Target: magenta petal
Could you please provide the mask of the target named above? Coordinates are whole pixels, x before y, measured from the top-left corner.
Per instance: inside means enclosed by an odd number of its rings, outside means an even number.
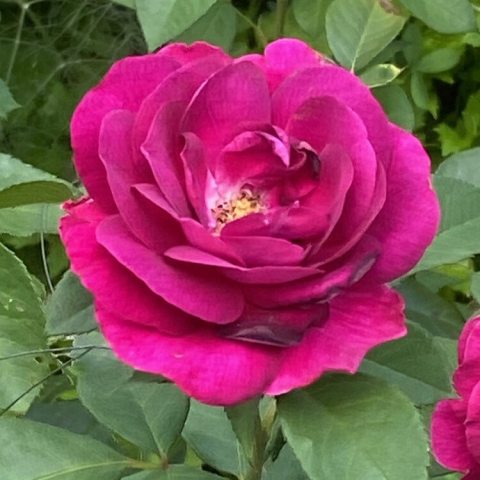
[[[298,265],[305,258],[305,251],[302,247],[287,240],[273,237],[246,236],[240,237],[228,236],[223,238],[227,245],[233,248],[236,252],[243,260],[248,267],[253,267],[273,265]]]
[[[341,294],[347,289],[360,280],[371,268],[378,256],[379,245],[367,238],[356,248],[350,257],[342,261],[341,265],[326,273],[321,273],[309,278],[297,281],[287,285],[269,286],[257,286],[246,290],[247,297],[255,304],[264,308],[273,308],[295,304],[316,302],[325,302]]]
[[[467,409],[466,404],[461,400],[455,400],[452,399],[439,402],[436,407],[432,419],[431,433],[432,439],[432,446],[433,452],[438,462],[447,468],[454,470],[466,472],[474,466],[475,462],[468,449],[465,431],[465,424]]]
[[[215,179],[220,186],[234,186],[238,188],[242,187],[247,180],[256,179],[260,180],[287,172],[285,167],[289,165],[289,147],[279,139],[270,134],[264,132],[250,131],[242,133],[233,139],[223,150],[216,163],[215,174]]]
[[[286,39],[279,39],[269,44],[265,49],[264,56],[256,55],[247,55],[239,59],[239,61],[250,61],[258,65],[265,71],[271,90],[275,90],[280,83],[287,77],[302,69],[321,65],[325,63],[323,57],[305,43],[297,39],[290,38]]]
[[[173,43],[162,48],[160,53],[173,58],[183,65],[187,65],[200,60],[207,61],[212,58],[223,58],[226,62],[231,61],[231,58],[220,48],[203,41],[198,41],[191,44],[179,43]]]
[[[98,154],[98,142],[101,122],[107,113],[117,109],[127,109],[131,111],[137,111],[142,101],[164,78],[180,66],[178,62],[161,54],[128,57],[114,64],[99,85],[87,93],[75,110],[71,123],[71,138],[76,168],[90,195],[108,212],[115,212],[115,206],[107,184],[105,171]]]
[[[214,159],[223,146],[231,141],[242,125],[255,123],[266,124],[270,123],[270,102],[267,83],[262,71],[249,62],[243,62],[228,66],[211,76],[202,86],[192,100],[186,112],[181,131],[194,133],[199,137],[206,149],[208,158]]]
[[[313,97],[331,96],[346,104],[359,115],[366,127],[370,141],[379,159],[387,165],[392,147],[391,134],[387,118],[380,105],[374,97],[367,86],[362,83],[357,77],[343,68],[332,65],[316,68],[308,68],[287,78],[278,88],[273,95],[272,100],[273,122],[283,128],[302,104],[309,99]]]
[[[322,254],[323,259],[329,258],[341,246],[348,242],[353,243],[365,230],[378,213],[384,202],[384,195],[379,195],[378,186],[384,186],[383,182],[377,186],[377,181],[382,181],[383,177],[379,177],[378,168],[383,169],[382,165],[378,163],[375,153],[369,141],[367,131],[362,120],[353,110],[336,98],[330,96],[310,98],[300,107],[290,119],[287,128],[288,133],[294,137],[307,142],[318,152],[322,152],[326,145],[332,144],[339,145],[350,159],[354,174],[342,211],[342,215],[335,229],[334,236],[323,249]],[[323,161],[323,152],[319,159]]]
[[[151,127],[145,140],[141,146],[141,150],[149,164],[157,184],[166,199],[177,213],[182,216],[187,216],[191,214],[184,188],[184,177],[183,166],[180,157],[180,137],[178,132],[180,120],[183,115],[185,106],[182,102],[167,103],[160,108],[152,122]]]
[[[197,215],[198,220],[205,226],[209,225],[210,221],[210,216],[207,209],[206,198],[206,186],[210,173],[207,167],[203,146],[199,139],[195,134],[189,133],[184,133],[184,146],[181,153],[181,158],[183,162],[185,178],[186,189],[190,203]]]
[[[119,312],[132,318],[139,323],[151,326],[168,335],[181,335],[195,329],[195,320],[157,296],[132,274],[113,259],[103,247],[98,244],[95,237],[95,231],[98,224],[105,216],[91,201],[77,204],[68,207],[68,215],[62,218],[60,232],[70,258],[72,270],[79,275],[83,283],[94,295],[97,301],[101,303],[111,311]]]
[[[466,438],[469,451],[475,459],[480,468],[480,383],[478,383],[474,388],[468,401],[467,416],[465,424],[466,428]]]
[[[432,242],[439,224],[440,214],[439,204],[431,183],[430,174],[430,160],[420,142],[412,135],[395,126],[390,127],[396,141],[393,156],[390,167],[387,171],[387,197],[384,207],[368,231],[370,235],[376,238],[382,245],[382,255],[368,277],[378,282],[388,282],[405,274],[419,261],[428,245]]]
[[[206,328],[182,337],[168,337],[153,329],[149,329],[120,317],[100,308],[97,313],[103,332],[115,352],[122,360],[136,369],[165,376],[175,382],[189,395],[205,403],[223,405],[233,404],[261,394],[274,377],[277,367],[278,348],[274,348],[220,338]]]
[[[480,316],[477,316],[466,322],[459,339],[458,351],[459,355],[459,365],[465,361],[466,361],[480,357]]]
[[[459,347],[459,366],[454,375],[454,384],[457,392],[466,398],[470,396],[472,391],[480,381],[480,317],[476,317],[467,323],[460,338]]]
[[[328,317],[329,309],[328,304],[318,304],[306,307],[294,307],[290,308],[267,310],[252,308],[247,309],[240,319],[236,322],[221,327],[219,331],[222,335],[228,338],[249,342],[280,347],[288,347],[300,343],[308,327],[312,325],[321,325]]]
[[[165,198],[154,185],[146,184],[138,184],[133,187],[139,194],[155,208],[174,219],[178,222],[188,243],[197,248],[234,263],[243,265],[244,263],[241,257],[219,237],[214,236],[201,224],[196,220],[186,217],[179,217],[172,209]]]
[[[192,315],[209,322],[223,324],[231,322],[239,318],[244,308],[244,301],[243,294],[237,286],[226,279],[212,276],[208,269],[189,266],[176,267],[165,261],[164,257],[159,255],[145,247],[132,236],[119,216],[113,216],[102,221],[97,228],[96,234],[98,242],[107,249],[114,258],[141,280],[155,293],[171,304]]]
[[[136,149],[138,148],[146,137],[154,118],[159,110],[167,103],[171,103],[178,102],[188,104],[196,91],[206,79],[216,71],[224,67],[232,60],[224,54],[214,53],[205,58],[190,62],[172,73],[161,82],[151,94],[145,98],[141,105],[136,119],[134,133]]]
[[[133,185],[147,181],[152,177],[147,165],[137,161],[132,148],[131,136],[133,123],[133,116],[129,111],[119,110],[110,113],[106,116],[102,124],[100,136],[100,155],[106,169],[108,181],[120,214],[133,233],[149,247],[156,251],[161,252],[173,244],[181,243],[182,236],[179,226],[167,215],[151,208],[146,204],[141,204],[134,194]]]
[[[369,350],[378,345],[405,335],[406,331],[402,299],[397,293],[383,286],[370,286],[364,289],[353,289],[331,301],[329,318],[320,326],[310,328],[301,343],[297,346],[284,350],[279,371],[276,378],[265,392],[271,395],[278,395],[311,383],[324,373],[330,371],[356,372],[361,362]]]
[[[313,268],[296,266],[268,266],[248,268],[232,264],[229,262],[205,252],[190,246],[177,246],[171,248],[165,252],[166,256],[180,262],[217,267],[221,270],[224,276],[241,283],[252,284],[276,284],[289,282],[317,274],[317,270]]]

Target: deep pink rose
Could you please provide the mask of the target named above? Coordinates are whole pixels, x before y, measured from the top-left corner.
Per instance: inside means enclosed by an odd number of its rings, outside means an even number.
[[[454,376],[454,386],[461,398],[444,400],[438,403],[434,412],[432,422],[432,446],[434,455],[441,464],[449,469],[465,473],[464,480],[480,480],[480,315],[466,323],[459,342],[459,366]]]
[[[75,112],[71,125],[76,167],[90,197],[67,207],[68,214],[62,221],[61,232],[75,271],[95,297],[98,322],[117,356],[137,369],[164,375],[194,397],[211,404],[232,404],[264,392],[273,396],[310,383],[327,371],[355,372],[369,349],[405,334],[403,301],[384,284],[408,271],[417,262],[435,234],[439,216],[438,202],[430,185],[430,161],[417,138],[391,124],[368,88],[352,73],[329,63],[301,41],[285,39],[270,44],[263,55],[249,55],[236,59],[205,43],[168,45],[156,54],[127,58],[115,64],[100,84],[86,94]]]

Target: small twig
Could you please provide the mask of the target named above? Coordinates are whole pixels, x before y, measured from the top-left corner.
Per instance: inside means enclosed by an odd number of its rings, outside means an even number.
[[[51,377],[61,371],[70,364],[74,361],[79,359],[91,351],[91,348],[85,351],[75,358],[71,358],[55,369],[53,370],[39,381],[35,383],[14,400],[6,407],[0,412],[0,417],[7,413],[10,410],[22,399],[31,392]]]
[[[288,5],[288,0],[277,0],[276,14],[275,31],[275,35],[277,39],[283,36],[283,32],[285,23],[286,16]]]
[[[83,346],[74,347],[76,346],[64,347],[58,347],[54,348],[33,350],[16,353],[8,356],[0,357],[0,361],[3,361],[26,356],[47,354],[48,353],[62,353],[72,351],[89,349],[92,350],[96,349],[103,350],[110,350],[110,348],[105,346],[87,345]]]
[[[16,37],[15,35],[14,43],[8,67],[5,78],[5,83],[8,85],[10,81],[16,59],[18,52],[19,46],[21,42],[21,38],[25,19],[26,12],[30,5],[18,4],[21,10],[16,32]]]
[[[246,15],[242,12],[240,10],[236,9],[237,14],[251,27],[257,39],[260,43],[263,49],[268,44],[268,40],[261,28],[252,20],[252,18]]]

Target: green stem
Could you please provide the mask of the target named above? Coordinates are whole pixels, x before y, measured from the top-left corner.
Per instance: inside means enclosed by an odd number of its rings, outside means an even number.
[[[21,10],[16,33],[8,67],[5,78],[5,83],[8,85],[10,81],[16,59],[21,41],[21,37],[25,20],[26,12],[27,8],[29,8],[29,5],[19,4]]]
[[[288,5],[288,0],[277,0],[276,15],[275,35],[277,39],[278,38],[282,37],[285,23],[286,16]]]
[[[110,348],[105,346],[88,345],[84,346],[79,346],[77,347],[73,346],[65,347],[61,347],[42,349],[33,350],[21,352],[16,353],[2,357],[0,357],[0,362],[3,361],[26,356],[32,356],[45,354],[50,353],[54,354],[57,353],[67,353],[71,351],[92,349],[110,350]]]
[[[269,442],[276,414],[276,404],[274,399],[268,406],[261,416],[259,415],[256,422],[256,430],[255,434],[253,456],[249,460],[250,462],[249,469],[246,474],[245,480],[262,480],[263,468],[266,458],[266,451],[268,443]]]
[[[22,399],[31,392],[41,385],[51,377],[63,370],[63,369],[69,365],[74,361],[79,359],[91,351],[92,349],[90,348],[80,354],[78,357],[69,359],[58,367],[53,370],[47,375],[37,382],[35,383],[16,398],[6,407],[0,411],[0,417],[7,413],[12,408]]]
[[[255,23],[254,22],[250,16],[246,15],[242,12],[240,10],[236,9],[237,14],[251,27],[253,31],[257,41],[261,46],[263,50],[268,43],[268,40],[265,35],[264,33],[259,26]]]

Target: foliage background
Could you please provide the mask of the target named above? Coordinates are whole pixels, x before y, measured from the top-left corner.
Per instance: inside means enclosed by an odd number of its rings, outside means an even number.
[[[456,363],[456,343],[464,321],[477,309],[480,298],[480,0],[456,0],[73,0],[0,0],[0,471],[3,480],[107,480],[216,479],[313,480],[392,480],[457,479],[428,458],[428,422],[435,401],[453,394],[450,379]],[[83,194],[72,167],[68,127],[71,113],[84,92],[93,86],[116,59],[156,49],[167,41],[208,40],[235,55],[262,50],[265,43],[281,36],[299,37],[364,79],[394,122],[418,135],[431,155],[435,173],[433,182],[442,202],[443,218],[440,233],[415,271],[395,284],[407,300],[409,337],[374,350],[363,363],[361,376],[331,375],[305,390],[228,409],[208,407],[191,400],[160,378],[135,372],[115,360],[95,328],[90,296],[68,270],[68,261],[56,233],[61,201]]]

